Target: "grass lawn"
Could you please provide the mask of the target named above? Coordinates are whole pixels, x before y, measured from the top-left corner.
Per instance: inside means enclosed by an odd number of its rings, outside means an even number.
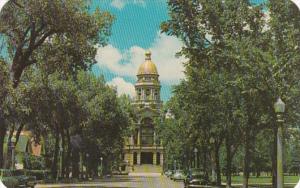
[[[272,181],[272,177],[268,176],[262,176],[257,178],[256,176],[251,176],[249,179],[249,184],[260,184],[271,183]],[[284,183],[292,183],[296,185],[300,178],[299,176],[285,176],[284,179]],[[243,177],[241,176],[232,176],[232,184],[242,184],[243,182]],[[222,181],[225,182],[226,182],[226,177],[222,176]]]

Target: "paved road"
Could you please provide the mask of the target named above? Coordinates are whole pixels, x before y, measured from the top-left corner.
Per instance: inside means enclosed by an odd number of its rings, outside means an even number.
[[[164,176],[121,176],[117,177],[109,178],[101,180],[96,180],[93,182],[84,183],[76,184],[71,184],[49,185],[37,185],[36,188],[40,188],[51,187],[51,188],[58,187],[76,187],[81,188],[79,187],[90,188],[183,188],[183,182],[175,182],[171,180]]]

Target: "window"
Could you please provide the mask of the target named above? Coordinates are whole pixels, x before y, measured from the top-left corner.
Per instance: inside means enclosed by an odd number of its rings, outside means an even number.
[[[150,89],[147,89],[146,92],[146,94],[147,100],[150,95]]]
[[[156,90],[154,90],[154,99],[157,100],[158,98],[158,91]]]
[[[137,89],[138,95],[138,99],[142,98],[141,97],[141,89]]]

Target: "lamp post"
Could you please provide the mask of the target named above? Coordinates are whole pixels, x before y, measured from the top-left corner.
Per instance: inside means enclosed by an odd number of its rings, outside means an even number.
[[[283,188],[284,183],[283,170],[283,147],[282,142],[283,136],[283,132],[282,128],[284,120],[282,115],[285,111],[285,104],[281,99],[280,97],[279,97],[274,105],[274,107],[277,119],[278,128],[277,135],[277,188]]]
[[[176,171],[176,160],[174,160],[174,171]]]
[[[214,149],[215,140],[214,137],[211,137],[209,141],[211,145],[211,153],[212,151],[211,155],[212,169],[212,181],[215,182],[216,182],[216,172],[215,157],[216,157],[218,156],[215,156]]]
[[[11,156],[12,158],[11,161],[12,159],[11,164],[11,169],[14,170],[15,168],[15,150],[16,138],[13,136],[11,139],[11,151],[12,155]]]
[[[187,161],[186,163],[187,159],[187,155],[185,153],[183,157],[184,158],[183,161],[183,169],[188,169],[187,166]]]
[[[57,181],[58,179],[58,178],[62,178],[63,175],[62,170],[63,156],[63,149],[61,145],[60,144],[59,154],[60,158],[59,165],[59,174],[57,174]]]
[[[194,148],[195,160],[195,168],[199,167],[198,166],[197,161],[197,157],[198,149],[196,148]]]
[[[101,164],[100,162],[101,168],[101,177],[103,174],[103,157],[100,157],[100,160]]]
[[[90,174],[89,173],[89,169],[90,171],[89,166],[89,153],[86,153],[86,178],[88,179]]]

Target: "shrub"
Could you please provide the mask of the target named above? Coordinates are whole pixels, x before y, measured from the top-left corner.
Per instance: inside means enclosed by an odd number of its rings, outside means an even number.
[[[35,176],[37,180],[44,180],[50,177],[50,171],[46,170],[25,170],[25,175],[28,176]]]
[[[8,169],[0,169],[0,177],[8,177],[12,176],[13,172],[12,170]]]
[[[24,164],[26,169],[36,170],[40,170],[45,169],[45,162],[44,157],[39,156],[27,155],[29,154],[25,155],[24,160]]]
[[[19,182],[17,178],[15,177],[3,177],[2,180],[3,184],[9,188],[17,188],[19,184]]]

